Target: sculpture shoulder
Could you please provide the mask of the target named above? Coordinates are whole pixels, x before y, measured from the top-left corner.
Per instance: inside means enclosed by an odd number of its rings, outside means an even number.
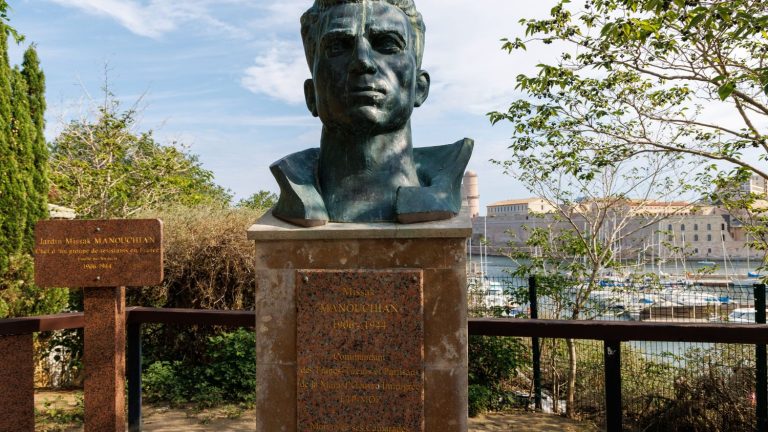
[[[310,183],[314,184],[316,176],[317,165],[320,151],[320,148],[312,148],[290,154],[278,160],[270,165],[270,169],[274,175],[280,175],[300,183]]]
[[[399,189],[396,207],[396,212],[401,223],[412,223],[447,219],[458,214],[462,206],[461,184],[465,169],[471,156],[474,145],[473,140],[465,138],[453,144],[430,147],[414,148],[414,157],[421,186],[417,187],[404,187]]]
[[[319,148],[312,148],[289,155],[273,163],[270,169],[280,188],[280,196],[278,202],[273,210],[273,216],[294,224],[308,227],[323,225],[328,222],[328,215],[322,197],[319,192],[317,184],[317,167],[320,150]]]
[[[414,157],[419,177],[423,185],[431,185],[438,181],[453,181],[457,178],[462,179],[466,167],[472,154],[474,143],[473,139],[465,138],[452,144],[427,147],[414,148]]]

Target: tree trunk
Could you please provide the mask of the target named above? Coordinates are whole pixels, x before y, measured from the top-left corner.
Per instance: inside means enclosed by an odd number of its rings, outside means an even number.
[[[577,366],[577,356],[575,343],[574,339],[566,339],[566,342],[568,350],[568,369],[566,403],[566,416],[569,418],[575,418],[575,390]]]
[[[550,365],[552,373],[552,412],[555,414],[559,414],[559,378],[557,367],[557,340],[552,338],[552,349],[551,360]]]

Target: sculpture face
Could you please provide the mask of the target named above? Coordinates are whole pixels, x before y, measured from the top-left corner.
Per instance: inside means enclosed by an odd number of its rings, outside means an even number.
[[[418,69],[414,46],[414,35],[409,19],[400,9],[385,2],[376,1],[359,3],[347,3],[334,6],[323,14],[312,70],[313,79],[304,84],[308,108],[323,121],[324,127],[369,135],[389,132],[402,128],[408,122],[414,107],[420,106],[427,97],[429,88],[429,77],[427,73]]]

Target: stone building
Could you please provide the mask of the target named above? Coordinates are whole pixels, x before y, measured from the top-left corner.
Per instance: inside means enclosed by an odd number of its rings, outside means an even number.
[[[622,259],[641,259],[645,261],[684,259],[699,260],[728,258],[736,260],[759,259],[762,253],[747,247],[747,235],[741,222],[723,209],[716,206],[699,206],[684,202],[649,202],[630,201],[616,209],[618,215],[606,217],[604,232],[614,232],[614,226],[623,223],[621,241],[613,245],[616,252]],[[500,253],[511,248],[525,248],[533,228],[543,228],[553,231],[574,229],[570,224],[556,218],[558,208],[541,197],[497,202],[487,206],[487,216],[473,218],[473,249],[477,249],[481,238],[487,239],[489,253]],[[574,223],[584,231],[588,229],[587,220],[578,214],[590,212],[589,203],[581,203],[572,209]]]

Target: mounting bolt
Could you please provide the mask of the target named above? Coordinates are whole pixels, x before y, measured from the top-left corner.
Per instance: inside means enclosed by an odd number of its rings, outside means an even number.
[[[307,277],[306,275],[302,277],[302,279],[304,283],[308,283],[309,279],[308,276]]]
[[[415,282],[413,283],[418,282],[418,277],[416,276],[412,276],[412,281]]]
[[[101,276],[96,276],[95,280],[98,281],[102,280],[101,279]]]
[[[103,230],[99,227],[96,227],[95,230],[96,232],[100,232]]]

